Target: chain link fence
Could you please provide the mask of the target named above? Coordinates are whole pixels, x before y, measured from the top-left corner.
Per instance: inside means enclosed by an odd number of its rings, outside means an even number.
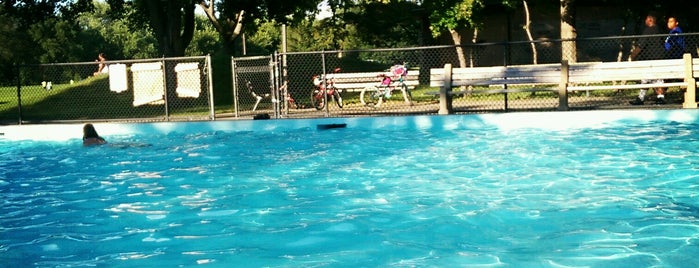
[[[206,57],[188,57],[181,58],[117,61],[105,61],[107,67],[101,72],[97,72],[99,62],[29,65],[15,67],[16,81],[3,83],[0,87],[0,120],[6,123],[14,122],[18,123],[76,121],[157,121],[180,120],[213,120],[215,114],[213,108],[210,59]]]
[[[625,36],[563,40],[540,40],[529,42],[478,43],[459,46],[440,46],[342,51],[292,52],[264,56],[231,58],[233,88],[217,88],[234,94],[231,104],[214,105],[210,57],[169,58],[107,62],[107,74],[94,74],[99,65],[95,62],[14,66],[14,81],[0,81],[0,121],[6,124],[57,121],[136,121],[213,120],[224,117],[237,119],[276,118],[341,117],[416,114],[436,114],[439,109],[439,88],[430,87],[430,70],[449,63],[456,67],[477,67],[560,63],[563,58],[571,62],[614,62],[631,60],[632,51],[645,43],[656,44],[655,49],[649,49],[637,59],[668,58],[661,46],[668,35],[651,36]],[[453,110],[457,113],[507,112],[514,111],[556,111],[558,104],[558,94],[546,91],[528,92],[532,85],[508,85],[508,89],[526,89],[516,93],[483,93],[483,88],[461,88],[465,93],[454,97]],[[623,109],[633,107],[627,102],[637,96],[638,90],[596,90],[569,93],[568,102],[570,110],[601,109]],[[669,104],[658,108],[679,108],[683,97],[681,88],[670,88],[665,97]],[[699,41],[699,34],[682,34],[686,51],[696,57]],[[394,71],[397,65],[404,66],[408,71],[397,76]],[[641,82],[637,81],[618,81],[618,85]],[[391,83],[386,83],[386,77],[392,77]]]
[[[457,67],[476,67],[560,63],[563,58],[573,62],[614,62],[634,60],[631,55],[634,49],[645,44],[652,44],[638,60],[671,58],[662,47],[667,35],[625,36],[563,40],[548,40],[528,42],[490,43],[471,44],[458,47],[449,46],[293,53],[289,53],[260,58],[256,65],[254,58],[232,58],[234,66],[245,65],[245,71],[234,72],[238,88],[245,88],[242,81],[250,82],[251,88],[267,95],[253,111],[255,102],[246,91],[237,90],[240,116],[265,114],[279,118],[352,116],[434,113],[438,112],[438,88],[429,88],[430,68],[443,68],[447,62]],[[473,88],[462,88],[466,93],[454,98],[453,110],[458,113],[469,113],[515,111],[556,111],[559,103],[557,92],[527,92],[535,85],[508,85],[508,89],[525,89],[517,93],[481,93]],[[631,107],[628,102],[638,95],[638,90],[597,90],[570,93],[568,107],[572,110],[601,109],[622,109]],[[382,80],[381,73],[390,74],[391,67],[397,64],[405,65],[409,71],[407,76],[412,103],[406,103],[397,87],[393,87],[393,94],[385,95],[382,106],[367,105],[360,100],[362,89],[368,87],[381,87]],[[343,102],[342,107],[330,98],[327,105],[321,109],[314,108],[312,96],[324,85],[316,86],[313,82],[316,76],[329,78],[327,83],[339,91]],[[696,56],[699,42],[699,34],[683,34],[685,51]],[[666,96],[670,108],[682,104],[681,88],[670,88]],[[618,85],[641,82],[637,81],[618,81]],[[549,85],[553,89],[559,85]]]

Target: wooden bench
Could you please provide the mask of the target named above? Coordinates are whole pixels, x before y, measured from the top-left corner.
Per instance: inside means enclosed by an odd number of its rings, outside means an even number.
[[[344,92],[358,92],[367,87],[380,85],[382,80],[380,76],[390,74],[390,72],[362,72],[360,73],[338,73],[328,74],[328,77],[332,77],[334,80],[334,86]],[[408,70],[407,75],[404,80],[409,89],[414,89],[419,83],[418,77],[420,72],[416,70]]]
[[[488,86],[487,89],[473,91],[473,93],[489,94],[522,92],[551,91],[558,91],[559,101],[558,110],[569,110],[568,103],[568,93],[574,91],[635,89],[678,86],[686,87],[684,108],[698,108],[695,99],[696,82],[695,78],[699,73],[699,59],[692,59],[690,54],[685,54],[684,59],[657,60],[626,62],[608,62],[578,63],[568,64],[566,60],[559,64],[549,64],[461,68],[452,68],[450,64],[446,64],[444,68],[435,68],[430,70],[430,87],[440,87],[439,95],[440,101],[439,114],[449,114],[453,112],[452,105],[452,96],[465,93],[461,91],[452,91],[452,89],[467,86]],[[658,84],[617,84],[621,81],[639,81],[645,79],[664,79],[681,81]],[[498,88],[492,90],[493,85]],[[518,87],[523,85],[528,87]]]
[[[561,64],[521,65],[486,67],[464,68],[452,68],[448,63],[444,68],[431,69],[430,78],[430,87],[442,87],[447,84],[451,84],[451,87],[474,86],[480,86],[497,87],[500,89],[479,90],[478,93],[506,93],[540,91],[551,90],[540,86],[549,85],[556,85],[560,82]],[[533,86],[532,88],[512,89],[508,88],[508,85],[529,85]],[[451,91],[452,95],[464,94],[464,92]],[[451,75],[449,80],[447,72],[451,69]]]

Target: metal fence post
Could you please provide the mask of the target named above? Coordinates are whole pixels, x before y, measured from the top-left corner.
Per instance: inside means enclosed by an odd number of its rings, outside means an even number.
[[[279,74],[278,62],[278,55],[276,50],[270,57],[268,65],[269,70],[270,90],[270,95],[272,99],[272,110],[274,114],[274,118],[281,118],[280,103],[281,105],[280,99],[277,88],[278,88],[278,78]],[[274,100],[278,100],[280,101],[275,103]]]
[[[505,67],[509,65],[509,56],[508,58],[510,47],[509,43],[505,43],[504,46],[504,58],[503,56],[504,61],[503,66],[505,66]],[[509,105],[508,99],[509,95],[506,90],[504,94],[504,111],[507,112],[508,110],[508,103]],[[507,84],[503,84],[503,89],[505,90],[509,89]]]
[[[164,99],[164,103],[165,115],[166,121],[170,121],[169,106],[169,99],[168,88],[167,73],[168,67],[166,64],[166,59],[162,58],[161,62],[162,70],[163,68],[162,72]]]
[[[18,124],[21,125],[22,123],[22,108],[21,87],[21,68],[19,65],[15,65],[16,69],[16,74],[17,92],[18,112]]]
[[[231,57],[231,71],[232,79],[233,101],[233,109],[234,115],[235,117],[239,117],[239,111],[238,103],[239,105],[238,86],[236,72],[236,62],[234,57]]]
[[[327,89],[328,91],[327,84],[326,61],[325,56],[325,52],[324,49],[321,53],[322,65],[323,70],[322,75],[323,73],[322,80],[322,85],[324,89],[323,95],[324,101],[324,115],[325,117],[329,117],[329,110]]]
[[[211,120],[216,120],[213,89],[212,68],[211,54],[207,54],[206,58],[205,59],[206,76],[208,87],[209,104],[210,110],[210,116]]]
[[[559,105],[557,110],[562,111],[569,111],[568,100],[568,92],[567,88],[569,77],[569,64],[567,60],[562,60],[561,65],[561,80],[559,86],[558,94],[559,98]]]

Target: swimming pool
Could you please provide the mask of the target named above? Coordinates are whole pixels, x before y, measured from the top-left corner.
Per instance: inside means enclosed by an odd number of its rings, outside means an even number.
[[[83,149],[80,143],[81,125],[0,126],[0,263],[18,267],[93,266],[164,267],[181,266],[312,267],[385,267],[560,266],[691,267],[699,266],[699,217],[698,184],[699,112],[691,110],[520,113],[475,115],[211,122],[131,124],[94,124],[111,145]],[[345,123],[348,127],[318,131],[316,124]]]

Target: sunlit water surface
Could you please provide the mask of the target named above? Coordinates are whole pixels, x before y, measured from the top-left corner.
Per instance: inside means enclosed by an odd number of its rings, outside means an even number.
[[[278,267],[470,267],[474,266],[599,267],[699,267],[699,124],[695,122],[652,121],[631,123],[616,122],[593,128],[556,129],[504,128],[480,122],[477,127],[457,123],[447,128],[411,128],[352,127],[319,131],[313,126],[267,131],[219,131],[152,133],[107,136],[110,145],[83,149],[78,138],[60,141],[0,140],[0,263],[13,267],[121,266],[126,267],[173,267],[177,266]]]

